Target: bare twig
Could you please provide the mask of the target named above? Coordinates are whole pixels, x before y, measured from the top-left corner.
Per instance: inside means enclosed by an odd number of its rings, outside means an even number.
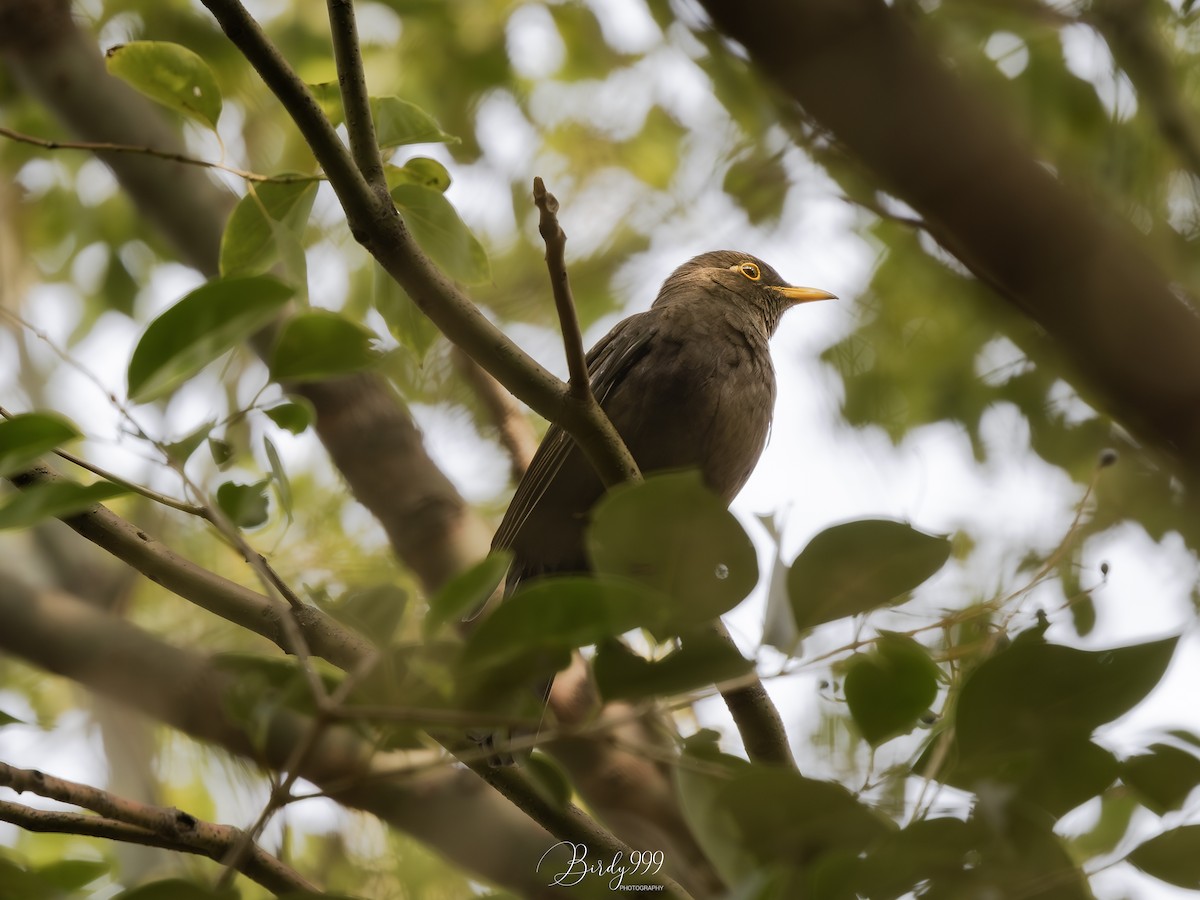
[[[557,219],[559,204],[557,198],[546,190],[543,180],[536,176],[533,183],[533,198],[540,213],[539,230],[546,247],[546,261],[562,333],[569,374],[569,386],[575,395],[586,402],[593,401],[585,350],[564,260],[566,237]]]
[[[262,183],[291,183],[323,180],[323,176],[292,174],[270,176],[241,169],[225,164],[188,156],[178,152],[162,150],[151,147],[104,142],[50,140],[26,134],[0,126],[0,135],[14,141],[50,150],[78,150],[99,153],[122,153],[139,154],[174,162],[226,172],[251,182]]]
[[[202,821],[178,809],[153,806],[123,798],[91,786],[53,777],[36,770],[19,769],[0,762],[0,784],[20,793],[28,792],[88,809],[99,815],[33,809],[22,804],[0,800],[0,818],[31,831],[79,834],[197,854],[219,861],[229,848],[242,839],[243,833],[238,828]],[[316,887],[280,860],[254,845],[239,866],[238,871],[274,893],[293,891],[316,891]]]
[[[641,477],[635,461],[597,403],[582,403],[569,389],[504,335],[420,250],[389,198],[387,204],[368,184],[310,91],[238,0],[202,0],[228,36],[242,52],[291,115],[326,174],[345,211],[351,232],[450,340],[472,356],[512,392],[545,417],[562,425],[576,440],[604,482],[610,485]]]
[[[378,144],[370,105],[352,0],[327,0],[327,6],[333,47],[347,130],[354,159],[360,171],[371,188],[385,196],[388,192],[381,153]]]

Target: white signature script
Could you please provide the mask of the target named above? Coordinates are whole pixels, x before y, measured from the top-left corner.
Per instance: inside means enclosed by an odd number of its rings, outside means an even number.
[[[618,851],[610,861],[600,860],[588,861],[588,849],[585,844],[566,841],[560,841],[549,848],[539,860],[536,871],[540,872],[542,864],[550,854],[560,848],[568,848],[571,855],[564,868],[553,876],[549,884],[557,886],[576,886],[588,875],[609,876],[609,888],[613,890],[629,889],[623,884],[626,876],[655,875],[661,870],[665,859],[663,851],[630,851],[627,861],[624,854]]]

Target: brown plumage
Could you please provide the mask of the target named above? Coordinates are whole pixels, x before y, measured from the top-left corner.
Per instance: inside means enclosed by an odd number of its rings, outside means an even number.
[[[728,504],[744,484],[758,460],[768,437],[775,396],[775,378],[767,344],[785,310],[798,303],[834,297],[826,291],[789,286],[772,267],[750,254],[718,250],[697,256],[675,270],[662,286],[650,310],[623,319],[586,355],[593,392],[644,473],[689,467],[699,468],[706,484]],[[493,541],[493,550],[510,549],[515,554],[505,587],[506,597],[525,581],[542,575],[587,571],[583,537],[589,512],[605,488],[582,451],[559,426],[552,424],[519,485]],[[492,750],[491,765],[509,764],[513,758],[494,743],[492,735],[476,734],[475,739]]]
[[[758,460],[768,436],[775,395],[775,378],[767,344],[784,312],[795,303],[834,297],[826,291],[789,286],[771,266],[747,253],[715,250],[696,257],[677,268],[663,284],[650,310],[623,319],[586,355],[593,391],[643,472],[690,467],[699,468],[707,485],[728,503],[741,489]],[[493,541],[493,549],[512,549],[514,559],[505,590],[510,594],[522,581],[543,574],[586,571],[583,536],[589,510],[603,493],[603,486],[584,454],[560,427],[552,425],[522,479]]]

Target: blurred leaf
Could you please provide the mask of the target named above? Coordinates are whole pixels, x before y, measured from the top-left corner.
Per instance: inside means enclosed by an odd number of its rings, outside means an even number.
[[[131,401],[144,402],[163,396],[272,320],[294,294],[293,289],[274,278],[260,275],[211,281],[191,292],[151,322],[135,347],[128,368],[128,391]]]
[[[183,465],[208,437],[215,424],[214,420],[202,424],[192,432],[179,440],[165,445],[166,453],[169,461],[176,465]]]
[[[269,182],[249,185],[248,193],[235,206],[222,235],[220,251],[220,270],[223,277],[258,274],[268,271],[280,256],[280,242],[277,235],[277,224],[295,240],[303,234],[316,196],[318,184],[315,180],[290,182]]]
[[[757,151],[734,162],[726,172],[722,187],[744,210],[752,224],[759,225],[777,220],[781,215],[788,192],[788,178],[779,153],[765,157]]]
[[[369,368],[378,362],[379,354],[370,347],[375,335],[367,328],[336,313],[324,310],[315,310],[290,317],[283,328],[272,352],[270,367],[272,378],[278,381],[317,380]]]
[[[306,398],[296,398],[264,410],[265,415],[279,427],[295,435],[302,434],[315,420],[315,411],[311,403]]]
[[[411,184],[445,193],[451,183],[451,177],[444,165],[436,160],[425,157],[414,157],[409,159],[400,167],[389,165],[385,166],[385,173],[389,191],[402,184]]]
[[[895,829],[891,823],[856,800],[851,793],[839,784],[807,778],[789,769],[753,766],[733,775],[718,792],[717,801],[733,819],[737,830],[737,843],[744,848],[763,866],[777,863],[807,866],[827,854],[858,854]]]
[[[540,752],[533,752],[522,761],[522,773],[528,777],[535,790],[543,797],[548,800],[558,809],[565,809],[571,801],[573,788],[566,774],[553,759]]]
[[[978,836],[970,824],[959,819],[943,817],[917,820],[899,830],[886,835],[871,847],[856,887],[860,895],[875,900],[905,896],[922,882],[943,883],[948,875],[962,871],[971,857],[977,853]]]
[[[924,647],[912,639],[901,635],[885,633],[876,642],[873,652],[855,655],[850,659],[844,679],[844,693],[852,716],[864,738],[873,746],[911,730],[936,698],[939,670]]]
[[[707,856],[727,883],[735,884],[762,871],[752,855],[753,850],[740,842],[738,825],[724,806],[725,789],[733,777],[748,770],[751,766],[745,760],[719,752],[716,745],[717,733],[703,730],[686,740],[679,765],[672,768],[684,818]]]
[[[13,724],[27,724],[22,720],[7,713],[1,710],[0,711],[0,727]]]
[[[964,682],[955,709],[955,732],[962,757],[1003,752],[1022,752],[1058,737],[1088,737],[1099,725],[1112,721],[1132,708],[1158,684],[1179,640],[1174,638],[1104,651],[1086,651],[1045,642],[1040,636],[1027,631],[978,667]]]
[[[263,436],[264,450],[269,463],[272,479],[281,508],[289,522],[293,521],[292,513],[293,497],[290,483],[275,446],[269,437]]]
[[[753,670],[753,663],[741,655],[737,649],[716,635],[703,633],[688,636],[679,648],[656,660],[647,660],[634,653],[617,640],[600,643],[593,661],[593,676],[604,701],[609,702],[620,699],[635,701],[655,696],[665,697],[679,694],[739,677]]]
[[[231,481],[222,483],[218,488],[216,495],[217,504],[229,519],[240,528],[253,528],[264,524],[268,517],[268,499],[265,491],[270,479],[265,479],[251,484],[243,484]]]
[[[241,895],[237,889],[232,887],[219,889],[180,878],[172,878],[164,880],[156,881],[123,891],[116,895],[113,900],[239,900]]]
[[[432,116],[414,104],[394,96],[370,97],[370,105],[375,125],[377,144],[384,149],[410,144],[425,143],[458,143],[458,138],[443,132]]]
[[[1191,890],[1200,890],[1200,825],[1184,825],[1158,835],[1143,843],[1129,853],[1126,859],[1140,870],[1167,883]]]
[[[219,471],[223,471],[230,466],[234,459],[235,453],[233,446],[229,442],[219,438],[208,438],[208,444],[211,456]]]
[[[38,413],[22,413],[0,421],[0,477],[11,475],[30,468],[39,458],[63,444],[81,437],[80,432],[69,422],[56,414]]]
[[[652,475],[640,483],[620,485],[607,493],[595,507],[587,534],[587,549],[595,571],[636,580],[666,595],[672,602],[668,621],[650,629],[659,637],[711,620],[733,608],[752,591],[758,580],[757,553],[747,534],[723,502],[703,485],[698,471]]]
[[[1192,753],[1168,744],[1158,743],[1151,745],[1147,753],[1136,755],[1121,763],[1120,779],[1135,790],[1148,808],[1159,815],[1182,808],[1190,793],[1200,782],[1200,759]]]
[[[107,873],[111,868],[109,863],[103,861],[76,859],[65,859],[52,862],[37,868],[36,875],[45,882],[67,892],[77,892]]]
[[[207,64],[197,53],[179,44],[156,41],[135,41],[110,48],[106,53],[106,66],[109,73],[121,79],[143,94],[160,103],[206,124],[215,131],[222,107],[222,99],[215,77]]]
[[[352,627],[379,647],[388,647],[407,607],[408,595],[402,588],[392,584],[381,584],[375,586],[350,590],[336,602],[325,608],[335,619]]]
[[[1131,791],[1121,786],[1105,792],[1100,798],[1100,812],[1096,822],[1090,830],[1071,839],[1070,843],[1077,858],[1088,859],[1112,853],[1125,837],[1135,811],[1142,808]]]
[[[486,251],[449,202],[440,191],[415,184],[405,183],[393,188],[391,195],[417,243],[449,277],[464,284],[476,284],[490,280],[490,269]]]
[[[400,285],[375,262],[372,267],[374,274],[374,305],[386,323],[389,331],[401,345],[412,351],[418,362],[422,362],[440,335],[438,328],[416,305]]]
[[[491,595],[504,578],[512,561],[512,553],[505,551],[491,553],[480,562],[453,577],[429,599],[429,610],[424,619],[423,630],[426,635],[432,635],[443,625],[457,618],[474,614]]]
[[[87,485],[63,480],[36,484],[21,490],[10,498],[0,509],[0,529],[27,528],[47,519],[68,516],[85,511],[97,504],[129,492],[127,488],[105,481],[100,481]]]
[[[888,605],[917,587],[940,569],[949,557],[952,543],[945,538],[923,533],[903,523],[878,519],[866,519],[833,526],[816,535],[794,561],[788,575],[788,589],[797,626],[800,630]]]

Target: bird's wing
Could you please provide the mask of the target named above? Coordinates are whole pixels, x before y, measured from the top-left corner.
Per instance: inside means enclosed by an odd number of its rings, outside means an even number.
[[[656,317],[651,311],[632,316],[620,322],[588,352],[586,357],[592,390],[597,401],[603,404],[615,385],[619,383],[634,364],[644,356],[657,330]],[[493,539],[492,550],[509,548],[517,534],[561,468],[574,442],[560,426],[552,423],[518,486],[506,513]]]

